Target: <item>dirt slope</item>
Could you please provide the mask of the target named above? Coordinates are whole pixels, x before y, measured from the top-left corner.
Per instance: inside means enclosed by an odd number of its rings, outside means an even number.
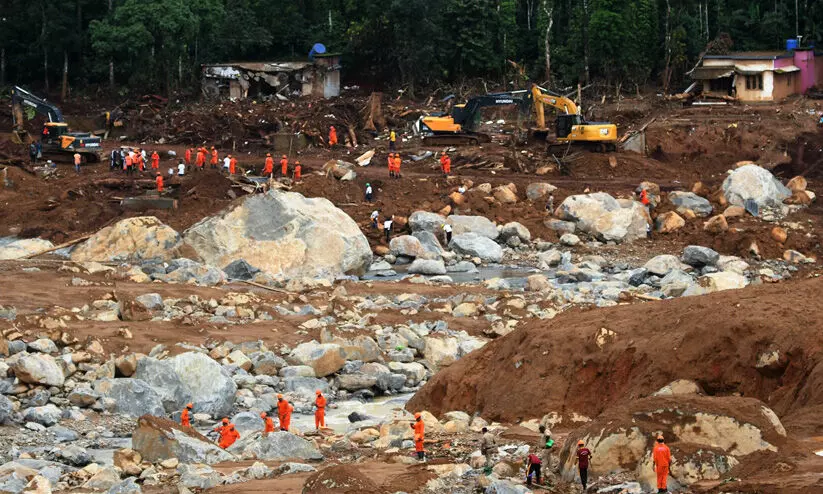
[[[506,421],[539,417],[553,410],[567,416],[574,412],[593,417],[626,400],[647,396],[675,379],[690,379],[699,383],[709,395],[741,395],[759,398],[770,405],[781,418],[787,417],[789,425],[801,427],[808,422],[798,415],[798,421],[792,423],[791,416],[810,406],[823,404],[823,365],[820,361],[823,341],[819,323],[823,314],[823,280],[815,279],[795,283],[757,286],[746,289],[652,303],[586,311],[569,311],[550,321],[533,323],[476,351],[436,375],[408,404],[409,411],[426,409],[436,414],[451,410],[481,413],[484,418]],[[769,349],[778,349],[782,360],[770,371],[758,371],[755,367],[759,355]]]

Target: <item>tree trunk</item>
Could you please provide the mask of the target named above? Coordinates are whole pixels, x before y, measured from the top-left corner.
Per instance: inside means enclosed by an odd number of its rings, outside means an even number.
[[[114,64],[113,57],[109,57],[109,83],[110,91],[113,95],[115,92],[115,79]],[[108,11],[110,17],[113,9],[113,0],[108,0]]]
[[[547,25],[544,38],[545,62],[545,75],[547,82],[547,86],[551,87],[551,63],[550,40],[550,34],[553,24],[553,12],[554,6],[548,8],[548,0],[543,0],[543,9],[547,17]]]
[[[590,80],[589,59],[589,35],[588,31],[589,25],[589,21],[588,0],[583,0],[583,7],[584,13],[583,26],[584,48],[584,69],[585,81],[588,86]]]
[[[6,79],[6,66],[5,47],[0,48],[0,86],[4,86]]]
[[[66,101],[68,94],[68,72],[69,64],[68,53],[66,49],[64,49],[63,54],[63,73],[62,78],[61,97],[61,101]]]
[[[48,55],[47,32],[45,4],[41,4],[42,23],[40,41],[42,45],[43,53],[44,82],[45,93],[49,93],[48,63]]]
[[[670,18],[671,11],[670,0],[666,0],[665,31],[665,41],[664,45],[665,53],[665,65],[663,73],[663,93],[664,95],[668,93],[668,89],[671,77],[671,41]]]
[[[178,85],[182,87],[183,81],[183,70],[182,59],[182,55],[178,55]]]

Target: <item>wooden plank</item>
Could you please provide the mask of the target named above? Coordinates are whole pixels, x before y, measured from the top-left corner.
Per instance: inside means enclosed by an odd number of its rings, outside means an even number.
[[[290,295],[295,293],[285,290],[271,287],[257,283],[252,281],[244,280],[230,280],[233,281],[237,281],[266,290],[278,293]]]

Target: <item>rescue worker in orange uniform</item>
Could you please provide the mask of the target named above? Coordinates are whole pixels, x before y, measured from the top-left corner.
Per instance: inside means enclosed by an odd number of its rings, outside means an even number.
[[[421,413],[418,412],[414,414],[415,420],[410,426],[414,432],[414,439],[415,449],[419,461],[425,461],[424,450],[424,440],[425,428]]]
[[[211,155],[210,168],[213,169],[217,169],[218,165],[218,153],[214,146],[212,146],[211,149]]]
[[[185,163],[187,167],[191,165],[192,154],[193,150],[192,148],[188,148],[185,152]]]
[[[398,152],[395,156],[394,161],[394,168],[395,178],[400,178],[402,177],[401,172],[401,158],[399,153]]]
[[[127,175],[131,175],[132,171],[133,171],[134,163],[131,153],[130,153],[125,156],[124,165],[124,171],[125,171]]]
[[[158,193],[162,193],[164,191],[162,174],[158,171],[156,174],[156,184]]]
[[[136,163],[135,167],[140,171],[144,171],[144,164],[142,154],[140,149],[136,149],[135,154],[133,159]]]
[[[338,144],[337,134],[336,130],[334,126],[330,126],[329,135],[329,146],[332,147]]]
[[[265,162],[264,169],[263,171],[264,175],[269,175],[271,179],[273,172],[273,160],[270,153],[268,153],[267,152]]]
[[[288,160],[286,155],[282,155],[280,162],[281,168],[281,176],[283,177],[287,177],[288,173]]]
[[[196,166],[197,166],[199,170],[202,170],[205,163],[206,158],[205,157],[205,149],[201,148],[199,148],[197,152],[196,162]]]
[[[230,159],[229,170],[230,175],[234,175],[236,173],[237,161],[233,156],[229,155]]]
[[[191,411],[193,407],[193,403],[188,403],[182,412],[181,417],[181,425],[184,427],[191,427],[190,419],[191,417]]]
[[[389,174],[390,178],[394,176],[394,153],[389,153],[388,158],[388,166]]]
[[[446,153],[444,150],[441,155],[440,161],[441,165],[441,170],[443,171],[444,175],[449,175],[450,173],[451,162],[450,158]]]
[[[302,174],[302,167],[299,161],[295,161],[294,175],[294,179],[297,183],[301,180]]]
[[[652,458],[653,460],[653,467],[657,475],[657,483],[658,493],[668,492],[667,489],[667,479],[671,462],[671,453],[669,448],[664,442],[664,438],[662,434],[659,434],[656,440],[656,444],[653,450]]]
[[[325,408],[327,403],[326,398],[322,395],[321,390],[316,390],[316,396],[315,405],[317,408],[315,412],[315,425],[316,429],[325,428]]]
[[[225,428],[226,430],[229,425],[229,419],[227,418],[223,418],[220,425],[214,428],[213,430],[217,432],[222,438]]]
[[[273,419],[268,416],[266,412],[261,412],[260,416],[264,421],[264,427],[263,436],[265,437],[270,433],[275,431]]]
[[[156,151],[154,151],[151,156],[151,167],[156,170],[159,169],[160,156],[159,155]]]
[[[236,440],[240,438],[240,435],[233,424],[228,424],[223,430],[220,437],[219,445],[222,449],[226,449],[232,445]]]
[[[280,424],[280,430],[284,431],[288,431],[290,419],[289,402],[283,397],[282,393],[277,395],[278,403],[278,417]]]

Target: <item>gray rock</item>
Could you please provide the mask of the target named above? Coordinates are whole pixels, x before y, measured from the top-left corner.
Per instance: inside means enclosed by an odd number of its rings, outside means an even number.
[[[0,246],[0,260],[4,260],[19,259],[46,250],[50,249],[54,246],[50,241],[36,238],[18,240]]]
[[[531,492],[527,487],[521,484],[516,484],[507,480],[495,480],[485,489],[485,494],[527,494]]]
[[[50,354],[58,352],[58,348],[53,341],[47,338],[41,338],[28,344],[28,349],[32,350],[37,352]]]
[[[544,182],[536,182],[529,184],[526,188],[526,195],[528,199],[534,201],[542,198],[549,195],[557,189],[556,187],[548,183]]]
[[[444,275],[447,271],[444,262],[441,260],[435,260],[415,259],[408,269],[408,273],[413,274],[436,275]]]
[[[4,395],[0,394],[0,425],[5,423],[9,421],[12,415],[13,411],[13,403]]]
[[[223,480],[222,475],[210,467],[203,465],[190,465],[182,463],[178,466],[177,472],[180,474],[179,484],[187,488],[195,488],[205,490],[213,488],[222,484]]]
[[[176,373],[170,360],[160,360],[149,357],[145,357],[138,360],[136,369],[133,377],[149,384],[160,398],[166,412],[170,413],[179,410],[194,398]]]
[[[581,240],[578,236],[572,233],[564,233],[560,238],[560,243],[567,246],[574,246],[579,244]]]
[[[710,202],[706,199],[691,192],[674,191],[676,192],[670,192],[668,196],[670,202],[677,207],[692,210],[697,216],[706,217],[712,213],[712,207]]]
[[[412,232],[425,231],[435,233],[441,231],[447,219],[438,214],[424,211],[416,211],[410,215],[408,224]]]
[[[83,467],[93,462],[94,460],[87,450],[76,445],[66,445],[53,449],[50,453],[54,460],[76,467]]]
[[[244,435],[247,433],[262,431],[264,427],[264,422],[258,413],[248,412],[241,412],[232,417],[231,421],[239,432]]]
[[[327,381],[311,377],[288,377],[283,380],[285,391],[291,393],[299,394],[312,399],[315,395],[315,390],[320,389],[325,395],[330,390]]]
[[[508,240],[514,237],[519,238],[522,242],[527,243],[531,241],[531,233],[525,226],[517,222],[509,222],[500,229],[500,235],[503,239]]]
[[[185,431],[177,424],[173,424],[165,420],[152,417],[141,417],[132,436],[132,446],[135,451],[139,452],[145,461],[156,462],[176,457],[182,463],[200,463],[211,464],[234,460],[233,456],[198,434]]]
[[[437,255],[442,255],[443,249],[440,240],[436,234],[428,231],[418,231],[413,233],[413,236],[418,239],[425,251]]]
[[[450,246],[453,250],[459,254],[477,257],[484,261],[491,262],[501,262],[503,255],[503,250],[497,243],[484,236],[481,236],[474,233],[464,233],[453,236]]]
[[[170,359],[174,370],[182,383],[188,395],[197,400],[197,410],[201,413],[207,413],[215,417],[227,416],[232,410],[235,399],[236,385],[221,365],[207,356],[197,352],[187,352]]]
[[[255,375],[260,375],[277,376],[281,369],[287,366],[286,360],[267,350],[266,352],[259,352],[251,355],[252,367],[252,373]]]
[[[648,261],[643,267],[649,273],[660,276],[665,276],[670,271],[674,269],[682,269],[686,267],[676,256],[665,254],[656,256]]]
[[[49,428],[48,430],[55,436],[55,440],[59,443],[66,442],[72,442],[77,440],[79,436],[76,432],[63,426],[56,425]]]
[[[49,404],[44,406],[28,408],[24,414],[24,419],[29,422],[33,422],[48,427],[58,423],[62,416],[62,411],[53,404]]]
[[[450,266],[445,266],[448,273],[462,272],[471,273],[475,273],[479,272],[476,266],[470,261],[460,261]]]
[[[616,242],[631,241],[646,237],[650,223],[650,219],[646,210],[639,202],[631,201],[618,201],[607,193],[599,192],[598,193],[568,196],[558,208],[557,212],[562,220],[575,222],[577,230],[587,233],[602,241],[612,241]]]
[[[791,191],[772,175],[768,170],[752,164],[743,166],[732,171],[724,181],[722,187],[727,201],[733,205],[745,207],[748,200],[755,203],[759,209],[766,207],[782,207],[782,201],[791,196]]]
[[[19,380],[24,383],[35,384],[41,384],[51,386],[63,386],[65,379],[62,369],[52,356],[45,354],[22,354],[10,361],[9,366]],[[11,350],[11,342],[10,343],[10,352]]]
[[[243,259],[238,259],[233,261],[224,267],[223,270],[227,277],[227,278],[235,280],[252,280],[259,271],[261,270],[251,265]]]
[[[157,293],[148,293],[135,297],[135,301],[143,307],[148,310],[154,310],[163,308],[163,299],[161,295]]]
[[[107,492],[107,494],[142,494],[142,490],[140,486],[136,481],[136,477],[128,477],[122,481],[112,486]]]
[[[317,471],[316,469],[310,465],[305,464],[301,463],[290,462],[286,462],[278,466],[275,470],[277,474],[282,475],[287,475],[296,473],[311,472]]]
[[[659,285],[662,291],[666,296],[673,297],[677,297],[681,295],[696,282],[690,275],[679,269],[673,269],[660,280]]]
[[[168,283],[190,284],[192,283],[203,286],[211,286],[226,282],[225,273],[220,269],[210,266],[195,263],[195,265],[186,265],[169,272],[163,276],[155,275],[153,279],[158,279]]]
[[[113,399],[115,404],[114,412],[135,417],[139,417],[146,414],[158,416],[163,416],[165,412],[161,399],[152,387],[143,380],[132,378],[122,379],[104,379],[96,381],[94,385],[94,390],[103,397]]]
[[[359,372],[354,373],[337,375],[336,384],[338,388],[348,391],[355,391],[363,389],[369,389],[377,386],[378,380],[377,376],[363,374]]]
[[[544,225],[548,228],[557,232],[561,234],[564,233],[574,233],[576,229],[576,224],[571,221],[565,221],[551,218],[544,221]]]
[[[287,366],[282,368],[279,373],[279,376],[283,378],[294,377],[316,377],[314,370],[311,366],[303,365],[297,365],[295,366]]]
[[[153,259],[168,260],[173,259],[178,250],[182,245],[180,235],[175,231],[152,216],[143,216],[124,219],[111,226],[105,227],[80,244],[71,251],[71,258],[75,261],[106,261],[138,263],[145,260]]]
[[[239,441],[230,447],[227,451],[237,454],[241,453],[245,456],[252,456],[258,460],[273,461],[281,461],[290,459],[307,460],[323,460],[323,455],[314,443],[288,432],[278,431],[258,439],[250,435],[247,441]]]
[[[290,278],[311,277],[330,277],[347,274],[360,275],[365,273],[372,260],[372,253],[368,241],[355,221],[325,198],[307,198],[297,193],[271,190],[267,193],[246,196],[216,215],[202,220],[184,232],[184,239],[208,265],[224,266],[239,258],[245,259],[272,276],[282,275]]]
[[[393,255],[398,256],[404,256],[414,258],[422,256],[426,250],[421,243],[416,237],[409,235],[401,235],[391,239],[389,246]]]
[[[695,267],[710,266],[715,266],[719,259],[720,255],[715,251],[709,248],[701,246],[690,245],[684,248],[682,257],[682,261],[687,264]]]
[[[450,215],[446,221],[453,227],[453,236],[458,236],[462,234],[472,233],[493,240],[497,239],[499,232],[496,225],[490,220],[483,216]]]
[[[297,364],[311,366],[314,370],[316,376],[321,377],[325,377],[338,371],[342,368],[346,361],[345,354],[340,346],[335,344],[322,344],[315,342],[309,342],[307,343],[302,343],[293,349],[289,356],[290,360]]]

